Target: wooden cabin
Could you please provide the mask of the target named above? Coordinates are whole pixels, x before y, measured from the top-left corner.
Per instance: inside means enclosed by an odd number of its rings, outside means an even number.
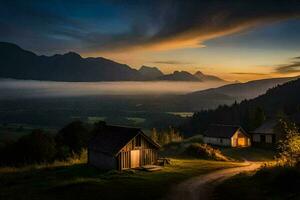
[[[275,133],[274,128],[276,125],[276,120],[269,120],[265,122],[259,127],[252,132],[252,140],[253,144],[258,145],[273,145],[277,142],[279,138],[278,134]]]
[[[151,165],[156,164],[158,157],[158,151],[160,147],[159,145],[146,135],[138,128],[133,128],[117,126],[104,125],[99,132],[95,137],[91,139],[88,145],[88,164],[96,167],[102,169],[115,169],[122,170],[134,168],[138,168],[145,165]]]
[[[239,126],[229,125],[217,124],[213,124],[209,126],[208,130],[204,133],[203,137],[204,143],[221,146],[234,147],[247,147],[251,146],[251,142],[250,137],[244,130],[244,129]]]

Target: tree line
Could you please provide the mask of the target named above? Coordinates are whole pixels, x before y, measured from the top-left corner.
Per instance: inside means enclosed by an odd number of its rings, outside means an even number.
[[[56,160],[66,160],[71,157],[81,154],[82,151],[87,148],[88,142],[94,135],[98,132],[101,125],[97,123],[91,126],[80,121],[75,121],[68,124],[60,130],[59,130],[57,134],[50,134],[41,129],[35,129],[29,134],[23,136],[16,141],[12,143],[6,145],[0,149],[0,164],[8,166],[19,166],[31,164],[46,163],[50,163]]]
[[[283,116],[289,116],[292,120],[293,116],[300,113],[300,79],[298,79],[273,88],[269,89],[265,94],[253,99],[249,100],[244,100],[239,103],[236,102],[230,106],[226,105],[221,105],[213,110],[203,110],[195,113],[189,121],[179,127],[182,132],[188,135],[200,134],[207,130],[208,126],[213,123],[228,124],[241,125],[245,130],[250,131],[254,130],[262,124],[265,120],[269,119],[280,118]]]

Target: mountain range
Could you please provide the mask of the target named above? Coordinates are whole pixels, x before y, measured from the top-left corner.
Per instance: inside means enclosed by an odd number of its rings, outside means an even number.
[[[0,61],[1,65],[0,72],[0,78],[9,78],[31,80],[63,81],[70,82],[112,81],[151,81],[156,80],[179,81],[220,81],[225,82],[225,81],[217,77],[197,72],[194,74],[184,71],[176,71],[171,74],[164,74],[156,67],[142,66],[139,70],[131,68],[129,65],[123,64],[101,57],[92,57],[84,58],[75,52],[71,52],[64,54],[57,54],[52,56],[36,55],[35,53],[25,50],[14,44],[5,42],[0,42]]]

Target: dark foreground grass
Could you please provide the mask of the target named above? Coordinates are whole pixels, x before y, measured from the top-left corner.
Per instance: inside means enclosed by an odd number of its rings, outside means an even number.
[[[300,200],[300,169],[287,167],[271,167],[267,168],[264,168],[256,172],[240,174],[224,182],[216,188],[215,193],[215,200],[241,200],[239,199],[248,200]]]
[[[12,169],[4,168],[0,169],[0,199],[8,200],[13,199],[49,200],[52,199],[99,199],[103,200],[108,199],[135,199],[152,200],[162,198],[169,190],[171,186],[188,178],[222,168],[237,166],[239,164],[227,162],[220,162],[203,160],[179,159],[172,159],[172,165],[166,167],[161,171],[156,172],[130,171],[121,172],[115,171],[104,172],[88,166],[84,164],[77,164],[62,166],[54,166],[42,167],[35,169]]]
[[[228,148],[220,147],[221,152],[226,156],[235,160],[239,160],[241,161],[245,160],[252,161],[271,161],[273,160],[275,155],[275,151],[272,149],[267,149],[255,147],[239,148]]]

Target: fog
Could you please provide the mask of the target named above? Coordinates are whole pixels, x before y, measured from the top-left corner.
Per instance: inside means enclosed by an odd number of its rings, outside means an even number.
[[[204,83],[200,82],[185,82],[159,81],[137,82],[128,81],[124,82],[62,82],[42,81],[22,80],[4,79],[0,79],[0,98],[9,98],[32,97],[65,97],[80,96],[103,95],[136,95],[179,94],[183,94],[188,93],[199,90],[202,90],[214,87],[218,87],[225,84],[218,82],[208,82]]]

